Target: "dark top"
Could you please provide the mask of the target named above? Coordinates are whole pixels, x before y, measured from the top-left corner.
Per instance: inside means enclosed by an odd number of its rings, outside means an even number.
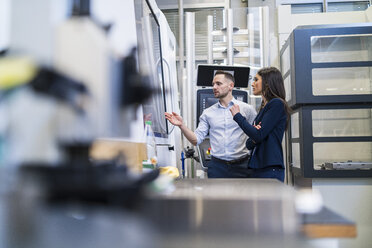
[[[280,166],[284,168],[282,145],[282,141],[286,125],[287,116],[286,115],[284,103],[278,98],[274,98],[267,103],[263,109],[259,112],[254,121],[257,126],[261,121],[261,129],[257,130],[253,125],[249,124],[243,116],[239,112],[233,118],[249,137],[246,143],[247,149],[252,150],[251,157],[248,164],[250,168],[263,168],[275,165]]]

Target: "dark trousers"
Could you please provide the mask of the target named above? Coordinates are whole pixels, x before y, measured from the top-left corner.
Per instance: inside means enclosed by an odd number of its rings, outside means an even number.
[[[277,179],[282,182],[284,182],[284,169],[280,166],[271,166],[269,167],[268,167],[260,169],[252,169],[252,172],[250,176],[252,178],[272,178]]]
[[[252,170],[248,168],[248,158],[239,162],[240,163],[235,163],[231,164],[223,162],[212,157],[211,161],[208,162],[208,178],[248,178],[251,171]]]

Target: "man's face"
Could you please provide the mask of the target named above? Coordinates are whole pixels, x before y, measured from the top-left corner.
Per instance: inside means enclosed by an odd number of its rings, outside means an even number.
[[[217,98],[222,98],[226,97],[233,88],[234,85],[233,82],[225,78],[224,74],[219,74],[215,76],[212,82],[213,89],[214,95]]]

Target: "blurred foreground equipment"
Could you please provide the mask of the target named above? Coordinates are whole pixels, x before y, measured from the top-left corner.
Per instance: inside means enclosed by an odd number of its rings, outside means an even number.
[[[0,81],[1,88],[0,92],[0,138],[2,151],[0,157],[0,164],[6,167],[15,167],[24,162],[37,162],[54,164],[58,163],[63,159],[63,155],[58,146],[58,142],[64,134],[70,133],[72,137],[71,125],[76,125],[80,120],[78,119],[84,115],[84,99],[88,94],[86,87],[81,83],[76,81],[49,68],[36,66],[30,59],[13,57],[11,58],[5,58],[0,60],[0,70],[2,74]],[[88,135],[82,132],[76,131],[74,139],[87,139]]]
[[[159,171],[155,170],[150,173],[142,174],[134,174],[130,172],[125,164],[121,164],[118,160],[109,160],[93,162],[89,159],[89,155],[90,143],[76,143],[74,144],[66,144],[64,147],[68,156],[66,163],[53,167],[47,165],[37,164],[24,164],[21,171],[21,175],[32,180],[26,180],[32,182],[39,188],[40,192],[44,192],[46,200],[54,202],[76,202],[95,203],[121,207],[126,207],[133,210],[140,202],[142,198],[142,190],[144,185],[152,181],[159,175]]]

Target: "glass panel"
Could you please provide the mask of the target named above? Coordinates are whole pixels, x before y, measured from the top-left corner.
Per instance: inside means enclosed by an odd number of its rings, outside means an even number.
[[[239,64],[253,66],[258,67],[262,67],[262,62],[264,58],[262,43],[262,27],[263,23],[262,10],[260,7],[252,7],[248,8],[233,8],[233,28],[240,28],[233,35],[233,48],[237,52],[234,58],[234,63]]]
[[[290,46],[287,46],[281,57],[281,71],[283,75],[287,73],[290,69]]]
[[[372,136],[372,119],[371,117],[372,109],[336,109],[331,110],[312,110],[312,116],[313,136],[316,137],[355,136]]]
[[[263,18],[262,15],[262,11],[260,7],[254,7],[250,8],[233,8],[233,23],[234,31],[233,35],[234,49],[234,63],[237,64],[262,67],[262,59],[263,52],[261,47]],[[188,8],[184,9],[184,12],[195,12],[195,56],[197,61],[204,64],[206,63],[208,52],[208,26],[208,16],[213,16],[213,59],[214,63],[226,63],[227,38],[225,29],[226,27],[226,18],[224,8]],[[178,42],[179,36],[179,28],[178,9],[163,10],[163,11]],[[183,44],[186,44],[185,39]]]
[[[311,3],[307,4],[292,4],[291,7],[291,13],[294,14],[312,13],[319,13],[323,12],[323,7],[322,3]]]
[[[372,61],[372,34],[359,35],[349,35],[319,36],[315,36],[311,37],[311,57],[313,63],[326,62],[341,62],[364,61]]]
[[[136,13],[137,32],[138,36],[137,38],[139,45],[139,66],[141,71],[145,71],[150,75],[149,79],[151,86],[155,91],[152,96],[143,106],[143,110],[144,120],[152,120],[152,127],[155,135],[166,137],[167,135],[167,125],[164,117],[165,107],[165,102],[162,60],[160,34],[160,27],[158,22],[147,5],[148,4],[138,4],[136,8],[137,15]]]
[[[300,144],[298,143],[292,143],[292,166],[297,168],[301,168],[300,157]]]
[[[367,9],[369,4],[369,2],[367,1],[361,1],[359,2],[329,2],[328,5],[327,12],[336,12],[355,11],[362,11]]]
[[[349,95],[372,94],[372,67],[349,67],[347,68],[320,68],[312,70],[312,87],[313,95]]]
[[[248,103],[254,107],[257,113],[260,111],[262,101],[262,97],[260,96],[249,95],[248,102]]]
[[[291,114],[291,135],[292,137],[290,138],[299,138],[299,112],[298,112]]]
[[[286,101],[292,100],[291,99],[291,77],[289,73],[288,75],[284,80],[284,84],[286,96]]]
[[[174,35],[176,39],[176,43],[179,44],[179,19],[178,10],[171,9],[169,10],[162,10],[162,11],[166,18],[169,26]],[[177,56],[179,55],[178,52],[179,52],[177,48],[176,53],[177,51]],[[185,41],[184,39],[184,43],[185,45]]]
[[[327,143],[313,143],[313,149],[314,169],[317,170],[325,169],[328,170],[343,170],[366,169],[372,169],[372,142],[331,142]]]
[[[207,56],[207,24],[207,16],[209,15],[213,16],[213,30],[220,30],[223,26],[223,8],[210,8],[206,10],[205,9],[191,8],[185,8],[183,12],[195,12],[195,29],[195,52],[196,56]],[[177,44],[179,44],[179,20],[178,9],[168,9],[166,10],[162,10],[167,19],[168,23],[176,38]],[[184,35],[184,44],[186,44],[186,38]]]
[[[196,57],[201,56],[207,56],[208,49],[207,48],[208,32],[207,34],[208,29],[207,24],[208,24],[207,19],[209,14],[213,16],[213,30],[219,30],[224,27],[223,26],[223,10],[221,9],[211,9],[209,10],[195,11],[195,53]],[[220,37],[214,37],[214,41],[220,41]]]

